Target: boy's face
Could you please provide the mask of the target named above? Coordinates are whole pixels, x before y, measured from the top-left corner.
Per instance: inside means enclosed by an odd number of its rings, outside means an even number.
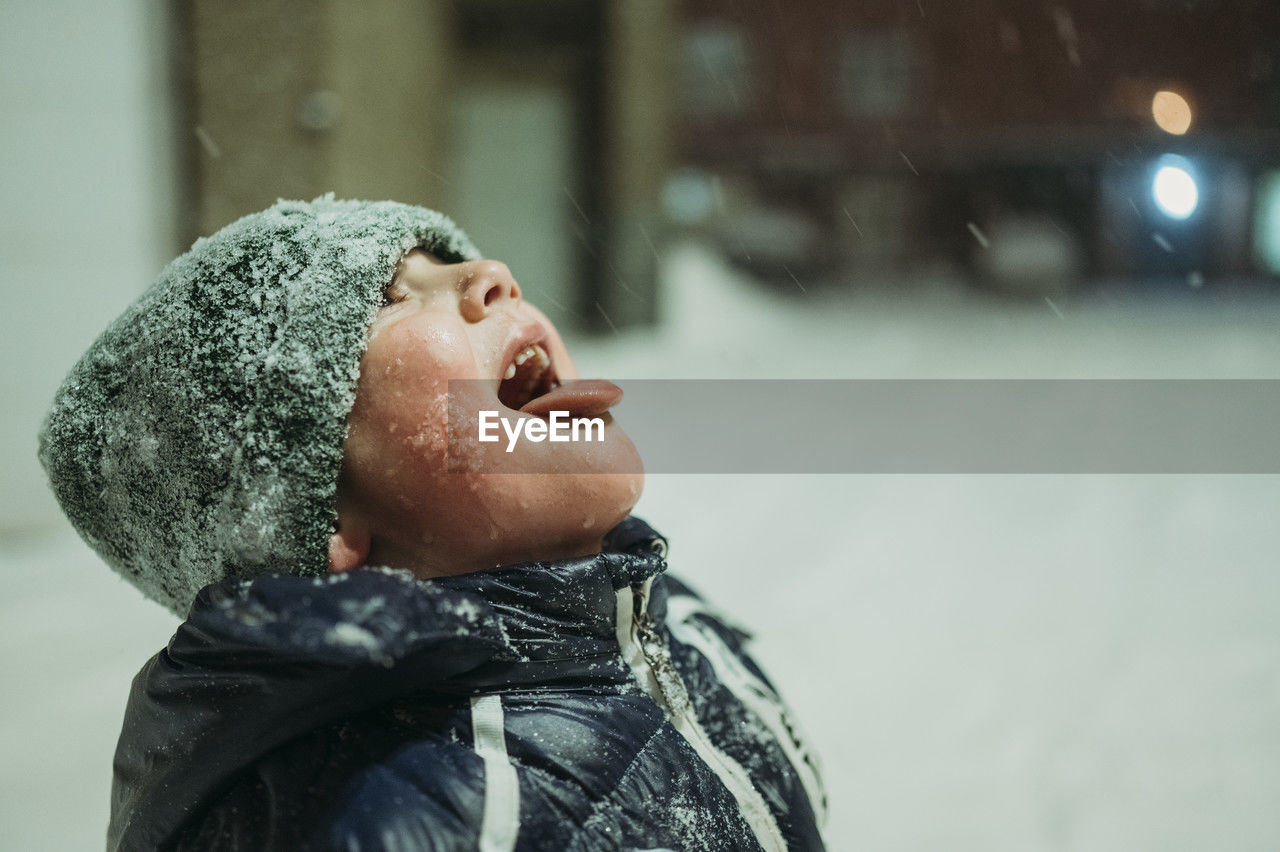
[[[504,263],[484,260],[447,265],[419,248],[406,255],[387,291],[387,301],[371,326],[349,423],[338,495],[338,554],[330,547],[333,570],[364,564],[406,568],[423,577],[466,572],[526,561],[568,558],[598,552],[603,535],[630,512],[642,490],[643,476],[635,448],[605,409],[618,401],[605,382],[577,402],[576,416],[600,416],[605,422],[603,442],[534,442],[521,438],[508,453],[508,437],[499,426],[497,443],[480,443],[476,426],[449,433],[451,405],[455,422],[475,424],[480,410],[494,411],[511,421],[532,417],[517,410],[533,393],[578,376],[558,333],[543,314],[522,299],[520,290]],[[460,455],[470,472],[456,472]],[[530,469],[557,473],[518,473]]]

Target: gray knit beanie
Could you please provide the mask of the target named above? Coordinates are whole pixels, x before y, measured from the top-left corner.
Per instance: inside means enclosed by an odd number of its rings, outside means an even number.
[[[223,577],[273,571],[316,576],[325,574],[343,446],[368,328],[402,254],[419,245],[450,263],[479,257],[476,248],[451,220],[432,210],[389,202],[339,201],[329,195],[309,203],[284,201],[225,227],[171,263],[152,286],[103,333],[72,370],[56,396],[40,435],[40,457],[56,495],[75,528],[108,564],[150,597],[183,616],[200,588]]]

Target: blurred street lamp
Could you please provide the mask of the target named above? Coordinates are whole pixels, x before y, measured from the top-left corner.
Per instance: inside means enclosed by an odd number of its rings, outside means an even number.
[[[1199,189],[1193,176],[1190,162],[1184,158],[1173,155],[1168,155],[1158,160],[1152,184],[1152,193],[1157,206],[1165,215],[1177,220],[1185,220],[1194,213],[1199,201]]]
[[[1173,91],[1163,90],[1156,93],[1152,101],[1152,115],[1157,125],[1163,130],[1173,135],[1184,135],[1189,130],[1192,119],[1192,110],[1184,97]]]

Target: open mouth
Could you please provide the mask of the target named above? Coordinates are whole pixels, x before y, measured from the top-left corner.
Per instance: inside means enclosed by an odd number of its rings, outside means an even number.
[[[518,353],[506,368],[498,389],[498,400],[506,407],[518,410],[533,400],[555,389],[560,384],[549,355],[541,344],[535,343],[527,346]]]

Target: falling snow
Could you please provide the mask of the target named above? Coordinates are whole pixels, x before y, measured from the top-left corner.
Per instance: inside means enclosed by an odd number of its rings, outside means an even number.
[[[983,249],[987,249],[991,246],[989,239],[976,223],[972,222],[968,222],[967,227],[970,232],[978,242]]]
[[[194,134],[204,150],[211,157],[215,159],[221,158],[222,152],[220,147],[209,133],[201,126],[198,125],[194,127]]]
[[[830,848],[1020,852],[1223,848],[1223,826],[1230,826],[1232,850],[1280,849],[1280,828],[1272,814],[1280,793],[1275,717],[1280,679],[1280,603],[1272,519],[1280,514],[1280,487],[1274,477],[734,476],[650,476],[638,512],[672,539],[672,568],[757,634],[754,649],[823,759],[831,802]],[[664,324],[654,335],[628,331],[596,341],[568,341],[578,367],[595,375],[740,377],[749,353],[769,345],[752,370],[764,377],[1059,377],[1280,378],[1280,307],[1266,301],[1241,306],[1071,301],[1069,323],[1056,320],[1048,303],[994,303],[920,285],[908,301],[881,295],[774,295],[690,245],[666,248]],[[23,848],[88,848],[100,844],[109,796],[109,769],[130,677],[171,635],[177,620],[117,578],[68,530],[61,535],[7,542],[0,556],[7,587],[0,611],[7,693],[25,698],[0,704],[4,730],[24,734],[9,744],[1,836],[30,839]],[[57,801],[63,818],[51,826],[47,803]]]

